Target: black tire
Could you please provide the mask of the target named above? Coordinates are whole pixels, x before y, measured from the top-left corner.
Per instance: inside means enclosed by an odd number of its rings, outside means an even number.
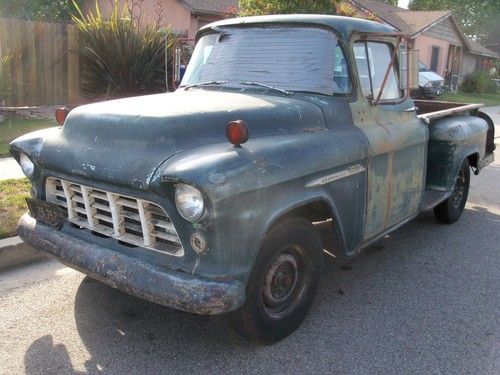
[[[265,237],[248,282],[246,290],[246,299],[244,305],[237,311],[233,313],[233,322],[236,330],[249,338],[260,342],[271,343],[281,340],[297,329],[302,322],[311,306],[321,275],[323,264],[323,248],[321,238],[318,232],[310,222],[302,218],[295,217],[286,219],[271,228]]]
[[[470,181],[470,166],[467,157],[462,164],[457,176],[456,179],[452,194],[444,201],[434,208],[434,213],[437,219],[441,222],[449,224],[456,222],[460,217],[464,209],[468,196]]]

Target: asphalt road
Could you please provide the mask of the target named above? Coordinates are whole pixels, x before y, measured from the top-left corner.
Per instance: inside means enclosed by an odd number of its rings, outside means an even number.
[[[371,248],[355,262],[352,269],[343,271],[327,260],[318,298],[303,325],[291,336],[272,346],[263,346],[245,340],[232,331],[225,317],[204,317],[178,312],[140,300],[105,286],[54,262],[26,267],[0,275],[0,374],[107,374],[246,373],[271,374],[278,373],[305,374],[329,373],[350,374],[500,374],[500,165],[498,161],[473,178],[469,202],[460,221],[453,225],[438,224],[431,213],[425,214]]]

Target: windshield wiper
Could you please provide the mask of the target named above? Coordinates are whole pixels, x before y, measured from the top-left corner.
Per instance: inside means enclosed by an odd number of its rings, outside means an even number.
[[[258,86],[263,87],[277,91],[278,91],[286,95],[291,95],[294,93],[293,92],[283,89],[278,88],[273,86],[257,82],[241,81],[237,82],[240,84],[247,85]]]
[[[186,90],[190,88],[202,86],[217,85],[226,84],[230,82],[228,81],[208,81],[206,82],[202,82],[194,84],[187,85],[181,86],[179,87],[185,90]]]

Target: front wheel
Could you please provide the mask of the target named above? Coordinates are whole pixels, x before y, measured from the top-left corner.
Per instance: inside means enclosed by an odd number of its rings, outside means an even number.
[[[310,222],[302,218],[289,218],[274,226],[265,237],[247,285],[245,305],[233,314],[233,321],[237,330],[249,338],[262,342],[270,343],[275,342],[291,334],[303,321],[312,303],[322,271],[323,261],[323,248],[321,238],[318,232]]]
[[[450,224],[456,222],[460,217],[464,209],[468,196],[470,181],[470,166],[467,157],[462,164],[457,176],[456,179],[452,194],[444,201],[434,208],[434,213],[437,219],[441,222]]]

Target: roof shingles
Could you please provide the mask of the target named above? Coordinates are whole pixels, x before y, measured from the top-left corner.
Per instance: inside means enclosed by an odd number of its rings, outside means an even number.
[[[387,23],[395,27],[402,32],[409,35],[413,35],[430,25],[451,14],[451,11],[444,10],[440,11],[413,11],[398,7],[376,0],[350,0],[356,5],[373,13]]]
[[[422,32],[434,24],[448,17],[452,17],[452,12],[448,10],[428,11],[413,11],[401,8],[376,0],[350,0],[352,4],[370,12],[376,15],[383,21],[396,28],[402,32],[413,37]],[[497,54],[484,47],[470,38],[463,34],[461,30],[456,29],[465,42],[470,52],[475,54],[498,58]]]
[[[395,16],[402,20],[405,26],[405,27],[402,31],[410,35],[414,35],[420,32],[428,27],[433,24],[451,15],[451,11],[441,10],[443,11],[413,11],[395,12]]]
[[[238,12],[238,0],[178,0],[182,3],[194,13],[205,14],[223,15],[229,13],[234,12]]]

